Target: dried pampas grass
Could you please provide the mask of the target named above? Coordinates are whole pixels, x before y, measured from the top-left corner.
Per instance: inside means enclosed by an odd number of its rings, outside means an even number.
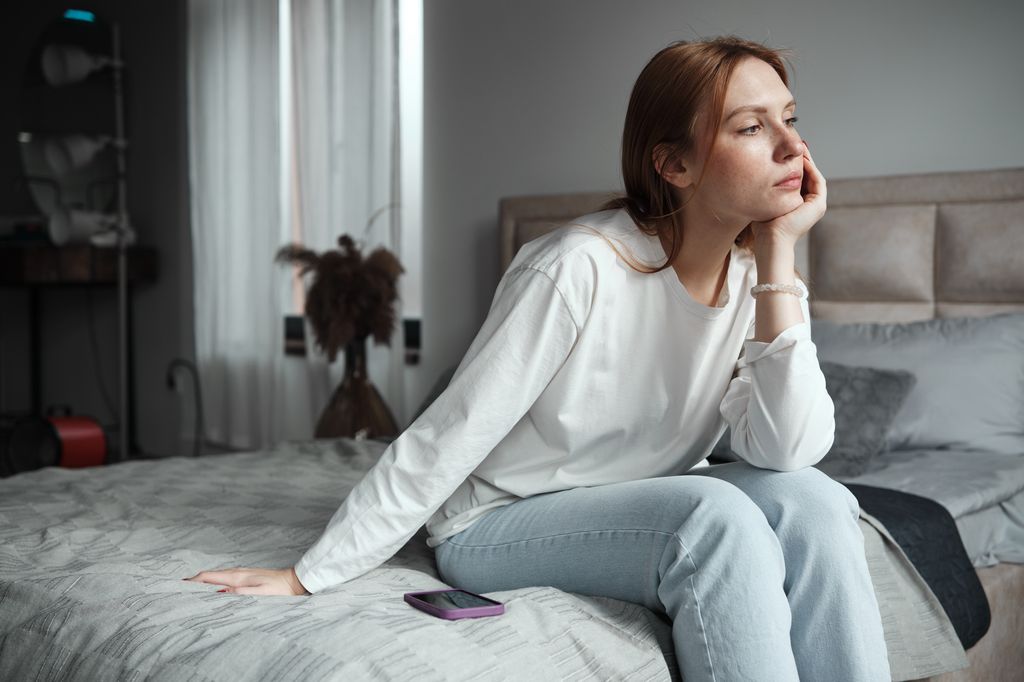
[[[397,257],[383,247],[377,248],[364,259],[360,250],[349,235],[343,234],[337,239],[338,249],[325,251],[319,254],[298,244],[289,244],[278,250],[275,261],[300,266],[300,276],[313,272],[313,280],[306,294],[305,314],[312,326],[318,347],[326,354],[330,362],[354,339],[364,339],[372,334],[375,343],[389,345],[395,324],[394,302],[397,297],[397,278],[405,271]]]

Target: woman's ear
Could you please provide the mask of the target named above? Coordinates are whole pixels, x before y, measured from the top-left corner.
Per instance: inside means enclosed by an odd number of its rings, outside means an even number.
[[[693,182],[692,174],[684,163],[681,154],[667,142],[656,145],[652,153],[652,160],[657,173],[670,184],[680,189],[684,189],[690,186]]]

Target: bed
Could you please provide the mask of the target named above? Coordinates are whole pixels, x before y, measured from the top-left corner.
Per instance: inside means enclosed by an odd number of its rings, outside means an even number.
[[[49,468],[0,479],[0,679],[296,679],[309,680],[596,679],[677,680],[669,623],[643,606],[540,587],[491,593],[509,607],[501,618],[445,622],[409,608],[401,599],[403,592],[443,588],[422,530],[386,564],[353,581],[310,597],[250,597],[217,594],[214,587],[180,580],[202,569],[240,565],[288,567],[315,540],[342,499],[387,446],[387,440],[341,439],[282,444],[263,452],[131,462],[82,470]],[[897,323],[1024,310],[1024,266],[1015,260],[1024,250],[1024,170],[832,181],[829,216],[802,242],[798,266],[810,278],[812,316],[825,321]],[[842,482],[925,497],[941,504],[953,519],[992,613],[985,635],[965,652],[942,604],[885,524],[863,512],[861,522],[895,680],[1013,680],[1024,670],[1024,533],[1024,454],[959,457],[956,450],[918,448],[879,453],[869,470]],[[503,199],[500,209],[501,265],[507,267],[519,245],[600,204],[606,193]],[[850,220],[872,225],[871,245],[884,238],[890,263],[851,258],[845,227]],[[917,274],[888,266],[904,259],[914,254]],[[973,237],[972,250],[964,255],[963,229]]]

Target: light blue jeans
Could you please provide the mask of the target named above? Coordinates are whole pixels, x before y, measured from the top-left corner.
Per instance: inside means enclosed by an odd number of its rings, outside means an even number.
[[[863,536],[858,525],[859,502],[847,488],[813,467],[787,473],[760,469],[741,461],[697,469],[684,475],[640,480],[536,495],[493,510],[436,548],[437,567],[445,583],[482,593],[532,586],[551,586],[574,593],[615,598],[640,604],[668,616],[680,672],[685,682],[754,680],[824,682],[889,682],[891,678],[881,620],[864,552]]]

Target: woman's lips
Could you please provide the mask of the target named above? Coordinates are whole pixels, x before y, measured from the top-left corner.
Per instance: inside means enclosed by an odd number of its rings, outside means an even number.
[[[802,182],[802,175],[798,173],[792,173],[774,186],[785,189],[800,189]]]

